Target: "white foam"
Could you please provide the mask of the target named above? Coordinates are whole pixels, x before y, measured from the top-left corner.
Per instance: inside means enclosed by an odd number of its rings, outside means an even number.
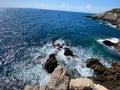
[[[120,39],[116,38],[112,38],[114,37],[110,38],[100,39],[96,40],[101,43],[105,40],[111,41],[112,43],[116,43],[120,42]]]
[[[100,57],[102,57],[101,55],[97,56],[99,55],[94,55],[92,48],[87,48],[87,49],[80,47],[66,46],[65,41],[60,39],[59,41],[58,39],[55,43],[60,43],[61,45],[65,44],[64,45],[63,47],[67,47],[71,49],[74,53],[76,56],[77,57],[65,56],[64,53],[64,49],[61,49],[60,51],[55,48],[52,44],[54,43],[51,42],[50,42],[46,44],[42,47],[34,47],[27,50],[30,52],[31,52],[30,56],[34,58],[20,63],[18,63],[20,64],[15,66],[19,67],[19,69],[15,70],[12,75],[16,76],[16,77],[25,82],[27,82],[31,81],[31,84],[35,85],[36,83],[40,85],[42,85],[46,80],[49,76],[48,72],[47,74],[46,72],[42,67],[42,63],[43,63],[48,59],[49,55],[55,52],[57,52],[56,59],[57,57],[58,64],[62,65],[64,68],[69,69],[75,69],[82,75],[80,76],[87,77],[93,76],[93,71],[90,69],[86,67],[86,61],[87,59],[92,57],[93,58],[100,58],[100,62],[102,62],[105,66],[105,63],[108,67],[109,63],[103,58]],[[32,63],[37,60],[36,59],[39,55],[42,55],[45,56],[41,59],[37,61],[41,61],[41,64],[36,64]],[[30,63],[26,65],[27,64],[30,60]]]

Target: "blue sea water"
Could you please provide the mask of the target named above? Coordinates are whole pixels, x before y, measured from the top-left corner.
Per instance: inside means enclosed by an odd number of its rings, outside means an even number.
[[[100,22],[102,21],[85,18],[86,15],[93,15],[95,14],[85,13],[72,12],[58,11],[47,10],[35,9],[18,9],[12,8],[14,9],[0,9],[0,89],[3,90],[21,90],[25,84],[30,84],[34,85],[43,83],[45,80],[49,75],[42,69],[42,65],[37,63],[36,62],[36,57],[40,55],[41,53],[45,55],[43,62],[48,58],[49,54],[54,52],[55,51],[51,46],[51,42],[54,41],[61,43],[63,43],[74,51],[80,58],[74,59],[76,58],[67,58],[61,54],[64,53],[61,51],[58,56],[59,61],[58,62],[65,67],[71,69],[77,69],[81,74],[81,75],[86,77],[90,75],[92,75],[92,70],[88,69],[85,65],[85,60],[86,62],[87,58],[92,57],[99,58],[102,63],[107,66],[113,61],[119,61],[120,59],[120,54],[114,50],[110,49],[111,48],[106,47],[98,42],[99,39],[112,38],[120,38],[120,31],[115,28],[111,27],[108,23],[102,23]]]

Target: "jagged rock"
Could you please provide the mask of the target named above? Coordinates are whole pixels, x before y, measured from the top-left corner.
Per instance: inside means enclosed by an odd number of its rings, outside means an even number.
[[[72,52],[69,48],[65,47],[67,48],[64,48],[64,55],[69,56],[75,56],[73,54],[73,50]]]
[[[116,13],[106,12],[103,18],[103,20],[110,21],[115,21],[116,20],[118,15]]]
[[[107,68],[102,65],[98,60],[99,59],[95,59],[91,58],[93,59],[88,59],[86,62],[86,66],[94,70],[94,77],[93,78],[96,83],[103,84],[108,88],[111,89],[118,87],[120,84],[120,63],[113,63],[110,65],[112,66]]]
[[[46,83],[43,87],[42,90],[67,90],[68,88],[69,78],[66,74],[65,70],[62,70],[64,69],[60,66],[57,66],[57,68],[55,68],[54,72],[52,74],[49,79],[48,79]]]
[[[56,54],[52,53],[54,54],[49,55],[49,57],[47,61],[46,61],[44,65],[43,63],[43,67],[48,73],[52,73],[57,66],[58,64],[57,63]]]
[[[116,8],[118,9],[113,9],[109,11],[97,14],[97,15],[90,16],[86,16],[87,18],[98,19],[105,21],[107,21],[111,23],[113,25],[115,25],[119,30],[120,28],[120,8]]]
[[[110,42],[112,41],[104,40],[103,43],[108,46],[114,46],[114,43]]]

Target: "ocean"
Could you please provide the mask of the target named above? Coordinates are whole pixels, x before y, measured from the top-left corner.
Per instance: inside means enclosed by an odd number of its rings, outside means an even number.
[[[52,42],[63,44],[67,47],[69,47],[75,54],[79,56],[79,58],[67,57],[63,55],[64,51],[60,51],[57,56],[58,63],[67,69],[75,69],[80,73],[82,77],[89,77],[93,75],[93,71],[90,69],[86,67],[85,63],[88,58],[98,58],[106,67],[110,67],[111,62],[119,62],[120,58],[120,54],[116,51],[115,50],[105,46],[101,44],[101,40],[106,39],[108,39],[114,41],[114,42],[119,40],[117,39],[120,39],[120,31],[110,25],[109,23],[91,19],[85,18],[85,16],[89,15],[93,15],[95,14],[88,13],[74,12],[58,11],[52,10],[34,9],[12,8],[3,8],[5,9],[0,9],[0,90],[23,90],[24,85],[28,84],[35,85],[40,85],[44,84],[45,80],[50,76],[42,67],[42,64],[46,61],[50,54],[55,52],[55,50],[52,46]],[[45,56],[42,59],[38,60],[36,59],[41,55]]]

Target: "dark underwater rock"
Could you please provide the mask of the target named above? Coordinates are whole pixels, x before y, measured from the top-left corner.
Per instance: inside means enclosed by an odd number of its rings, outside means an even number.
[[[112,41],[104,40],[103,43],[108,46],[114,46],[114,43],[110,42]]]
[[[54,54],[49,55],[49,57],[45,63],[44,65],[43,63],[43,67],[48,73],[52,73],[57,66],[58,64],[57,63],[56,54],[52,53]]]

